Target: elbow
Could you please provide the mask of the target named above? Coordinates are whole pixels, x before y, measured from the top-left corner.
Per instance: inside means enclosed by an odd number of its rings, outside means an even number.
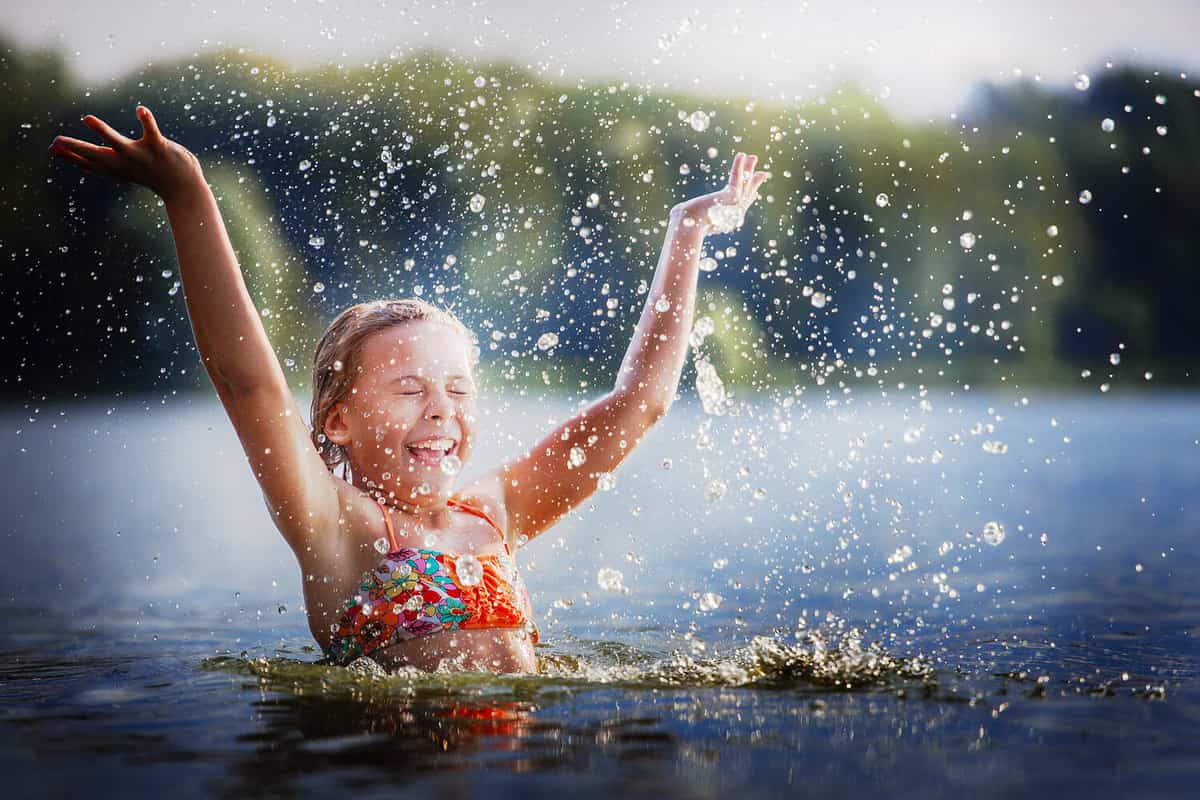
[[[612,395],[620,405],[637,413],[644,422],[647,427],[656,423],[667,414],[675,399],[674,392],[659,391],[651,390],[648,386],[639,383],[637,390],[630,390],[625,386],[618,386]]]
[[[646,412],[650,424],[654,424],[661,420],[668,412],[674,401],[674,395],[668,395],[646,401],[645,414]]]

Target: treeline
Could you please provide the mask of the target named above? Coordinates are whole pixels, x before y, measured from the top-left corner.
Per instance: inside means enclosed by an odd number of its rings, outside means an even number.
[[[1100,383],[1156,371],[1155,381],[1190,382],[1200,345],[1191,330],[1200,193],[1200,99],[1188,78],[1133,69],[1105,69],[1085,91],[1049,91],[1033,84],[981,88],[967,110],[941,121],[914,125],[893,118],[875,100],[848,87],[791,107],[652,92],[621,84],[554,85],[510,64],[470,64],[433,54],[297,73],[268,60],[229,53],[145,68],[105,88],[74,86],[56,52],[26,52],[0,43],[0,124],[8,162],[0,172],[0,253],[7,315],[0,342],[7,370],[0,390],[11,400],[190,389],[207,385],[193,345],[166,215],[150,192],[90,178],[45,152],[56,133],[93,139],[79,117],[91,112],[135,136],[137,102],[152,107],[165,133],[198,153],[219,199],[247,281],[282,361],[298,389],[307,385],[315,339],[340,308],[362,300],[413,293],[452,306],[478,334],[487,371],[501,381],[571,389],[606,386],[619,363],[657,260],[670,205],[722,184],[734,151],[757,152],[773,176],[746,227],[710,242],[716,269],[701,276],[701,312],[715,322],[704,351],[730,383],[839,387],[860,383],[1038,381],[1079,384],[1081,365]]]

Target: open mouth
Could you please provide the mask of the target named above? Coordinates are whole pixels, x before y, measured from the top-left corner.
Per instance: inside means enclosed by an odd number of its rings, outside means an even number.
[[[445,457],[456,453],[459,441],[448,438],[434,438],[406,445],[406,449],[418,463],[435,466],[440,464]]]

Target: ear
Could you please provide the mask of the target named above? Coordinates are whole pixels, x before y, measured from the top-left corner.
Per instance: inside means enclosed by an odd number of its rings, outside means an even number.
[[[337,402],[326,416],[323,428],[327,440],[336,444],[344,446],[350,443],[351,439],[346,417],[349,410],[345,404]]]

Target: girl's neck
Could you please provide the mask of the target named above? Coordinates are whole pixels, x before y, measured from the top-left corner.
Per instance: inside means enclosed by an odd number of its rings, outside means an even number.
[[[439,493],[433,490],[422,492],[417,488],[408,488],[402,487],[386,489],[367,478],[356,476],[354,482],[357,487],[378,503],[405,516],[420,520],[430,527],[443,527],[443,523],[448,524],[449,518],[448,500],[452,495]]]

